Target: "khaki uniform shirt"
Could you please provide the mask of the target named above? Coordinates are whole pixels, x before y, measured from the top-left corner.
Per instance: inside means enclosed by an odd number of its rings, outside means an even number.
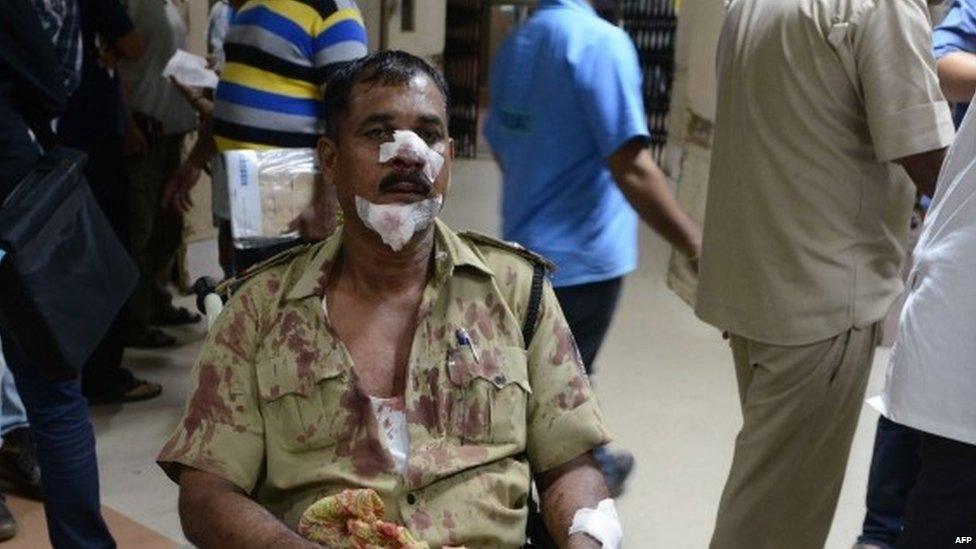
[[[914,190],[903,171],[889,161],[947,146],[954,135],[949,110],[940,90],[931,50],[931,26],[925,0],[732,0],[718,50],[718,95],[714,141],[705,219],[697,313],[704,321],[747,338],[771,344],[800,345],[826,339],[853,327],[866,327],[882,318],[903,287],[898,273],[903,260]]]
[[[563,464],[608,441],[600,409],[588,383],[573,338],[550,285],[545,283],[537,330],[527,351],[521,333],[531,287],[533,264],[526,254],[485,238],[456,234],[438,221],[436,228],[435,273],[423,294],[411,353],[405,395],[409,439],[408,470],[405,478],[397,474],[384,437],[379,433],[368,395],[361,391],[350,356],[330,326],[329,317],[343,312],[326,310],[322,293],[342,241],[341,229],[334,237],[254,276],[234,295],[210,333],[193,375],[195,379],[183,419],[157,459],[166,472],[176,480],[180,464],[217,475],[241,488],[293,529],[304,510],[320,498],[350,488],[374,488],[386,504],[386,519],[400,523],[433,546],[464,544],[470,547],[515,547],[523,544],[531,476]],[[476,351],[460,344],[455,332],[466,329]]]

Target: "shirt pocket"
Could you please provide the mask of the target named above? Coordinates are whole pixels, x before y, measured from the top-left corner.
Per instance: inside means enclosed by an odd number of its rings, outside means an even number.
[[[350,387],[348,375],[340,363],[332,361],[311,365],[311,371],[298,376],[296,364],[281,363],[276,364],[271,359],[272,366],[259,369],[257,378],[267,441],[271,444],[275,442],[291,452],[302,452],[333,447],[345,430],[347,411],[343,403],[349,393]]]
[[[454,395],[448,426],[451,434],[466,442],[489,444],[515,444],[524,448],[526,437],[528,400],[532,392],[528,379],[526,350],[516,347],[501,347],[484,350],[476,359],[469,348],[462,347],[448,350],[447,368]]]

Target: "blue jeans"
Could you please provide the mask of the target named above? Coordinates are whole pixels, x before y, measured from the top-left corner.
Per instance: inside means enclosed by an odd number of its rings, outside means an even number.
[[[915,484],[919,469],[919,452],[921,433],[915,429],[893,422],[882,416],[878,423],[875,443],[868,481],[867,508],[859,543],[870,543],[882,546],[886,549],[893,549],[896,545],[903,528],[904,514],[909,493]]]
[[[16,387],[13,376],[7,367],[0,348],[0,445],[2,445],[2,436],[16,429],[29,426],[26,411]]]
[[[101,515],[98,476],[93,427],[90,422],[87,402],[81,391],[80,378],[63,381],[50,381],[43,376],[40,365],[32,361],[6,332],[0,329],[0,338],[9,369],[13,374],[34,432],[42,478],[45,512],[50,540],[55,548],[103,549],[116,547]]]

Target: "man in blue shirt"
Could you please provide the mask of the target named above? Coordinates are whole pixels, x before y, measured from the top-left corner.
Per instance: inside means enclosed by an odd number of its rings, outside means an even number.
[[[945,17],[933,32],[933,44],[942,90],[948,100],[956,103],[955,122],[959,124],[976,90],[976,3],[972,0],[955,0]]]
[[[890,549],[895,547],[903,529],[904,513],[908,496],[915,484],[919,469],[919,451],[921,436],[919,431],[881,416],[878,422],[866,497],[867,510],[856,549]],[[955,103],[953,117],[957,127],[961,122],[976,90],[976,0],[955,0],[943,19],[933,31],[933,45],[941,89],[948,100]],[[922,197],[922,204],[927,207],[930,197]]]
[[[649,137],[641,91],[642,75],[633,43],[625,32],[598,17],[591,0],[542,0],[536,13],[501,46],[492,72],[490,112],[484,131],[504,175],[502,210],[504,236],[546,256],[558,265],[552,281],[589,373],[612,318],[624,276],[637,267],[637,228],[638,216],[683,252],[696,259],[700,246],[700,228],[680,209],[648,148]],[[598,455],[611,493],[619,492],[634,460],[628,454],[612,455],[605,452]]]

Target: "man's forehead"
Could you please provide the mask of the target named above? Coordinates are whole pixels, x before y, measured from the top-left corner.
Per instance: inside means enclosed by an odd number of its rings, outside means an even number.
[[[443,119],[446,112],[446,104],[443,94],[431,78],[419,73],[406,82],[385,82],[381,80],[361,82],[357,82],[353,87],[350,94],[350,113],[353,118],[366,118],[378,113],[424,117],[433,114]]]

